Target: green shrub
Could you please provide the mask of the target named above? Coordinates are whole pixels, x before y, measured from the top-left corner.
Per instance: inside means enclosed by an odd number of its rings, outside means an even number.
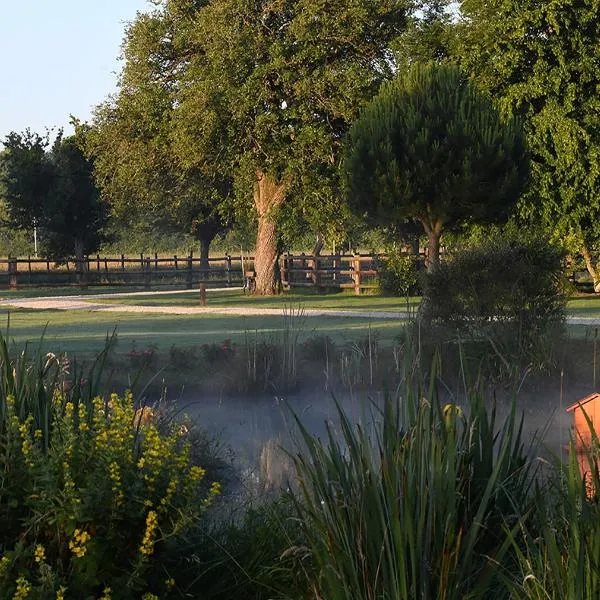
[[[219,491],[219,484],[204,484],[205,471],[193,461],[199,452],[187,428],[164,419],[148,407],[135,409],[131,395],[92,398],[91,392],[97,389],[103,357],[82,377],[75,364],[51,354],[21,352],[18,358],[11,359],[5,339],[0,336],[0,599],[17,597],[40,598],[139,598],[145,593],[159,593],[165,598],[174,584],[168,574],[159,568],[169,551],[171,540],[183,535],[197,521]]]
[[[378,268],[378,274],[379,286],[384,293],[400,297],[406,297],[420,294],[419,277],[419,257],[405,254],[395,246],[387,250],[387,257]]]
[[[425,324],[442,324],[458,331],[463,339],[484,340],[507,366],[515,361],[538,367],[547,365],[550,360],[551,343],[562,330],[566,300],[566,281],[563,275],[564,251],[535,236],[527,240],[497,238],[456,252],[453,256],[425,275],[421,316]]]

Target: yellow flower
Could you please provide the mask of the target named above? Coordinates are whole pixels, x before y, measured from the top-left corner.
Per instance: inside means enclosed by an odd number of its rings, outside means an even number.
[[[91,536],[86,530],[75,529],[72,539],[69,542],[69,548],[72,552],[77,558],[81,558],[85,556],[87,552],[87,543],[91,540]]]
[[[56,600],[64,600],[64,593],[66,592],[67,588],[63,586],[61,586],[57,592],[56,595]]]
[[[168,590],[172,590],[175,587],[176,583],[174,579],[172,577],[165,580],[165,584]]]
[[[21,576],[16,581],[17,586],[15,592],[13,596],[13,600],[23,600],[27,598],[31,589],[31,585],[25,577]]]
[[[8,570],[11,563],[11,561],[8,556],[4,555],[0,560],[0,576],[2,576]]]
[[[112,596],[112,588],[108,587],[105,587],[103,591],[103,595],[98,599],[100,600],[111,600]]]
[[[45,558],[45,551],[44,547],[40,544],[38,544],[35,549],[34,554],[35,561],[38,563],[42,562]]]
[[[156,531],[158,524],[157,512],[151,509],[148,513],[146,520],[146,527],[143,539],[140,548],[140,552],[143,556],[148,557],[152,555],[154,547],[154,543]]]

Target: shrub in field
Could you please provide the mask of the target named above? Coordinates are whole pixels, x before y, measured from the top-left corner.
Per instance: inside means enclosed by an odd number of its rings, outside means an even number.
[[[99,397],[90,404],[65,402],[57,392],[50,407],[50,438],[45,445],[41,429],[35,429],[32,414],[20,419],[16,412],[13,397],[4,398],[5,429],[0,439],[0,470],[3,476],[0,491],[0,529],[2,533],[0,598],[10,598],[22,588],[27,587],[31,598],[60,593],[79,598],[112,594],[112,598],[133,598],[149,592],[165,594],[176,582],[169,581],[169,575],[157,569],[169,538],[180,535],[193,525],[220,489],[216,483],[201,495],[200,489],[205,472],[201,467],[191,465],[184,432],[175,428],[167,433],[160,432],[149,408],[135,410],[131,396],[119,397],[114,394],[107,403]]]
[[[432,392],[426,399],[407,385],[406,396],[396,402],[388,401],[381,412],[375,412],[371,432],[367,426],[354,426],[338,404],[339,432],[330,427],[326,442],[313,437],[299,424],[305,448],[294,457],[300,487],[296,502],[317,574],[312,583],[316,598],[364,600],[362,599],[411,600],[418,598],[453,600],[499,597],[495,590],[501,586],[496,576],[509,545],[503,529],[515,527],[518,514],[526,514],[529,504],[529,488],[534,475],[521,439],[521,427],[513,411],[502,424],[496,424],[495,411],[487,411],[479,395],[468,398],[463,409],[454,404],[442,406]]]
[[[495,239],[457,252],[448,260],[425,275],[421,314],[423,322],[443,324],[459,331],[463,337],[482,340],[489,343],[499,358],[507,364],[516,358],[536,367],[548,364],[550,343],[562,330],[566,300],[563,272],[563,251],[544,240],[533,237],[529,239]]]
[[[412,256],[402,252],[397,247],[393,247],[387,251],[387,258],[378,269],[378,277],[380,288],[384,293],[401,297],[406,297],[420,293],[419,278],[418,270],[419,266],[418,257]]]

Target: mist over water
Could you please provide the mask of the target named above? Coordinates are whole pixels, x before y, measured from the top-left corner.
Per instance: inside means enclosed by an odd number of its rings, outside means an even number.
[[[298,434],[293,415],[297,415],[309,432],[324,439],[327,435],[326,422],[334,431],[338,431],[339,421],[335,403],[336,399],[352,421],[366,427],[372,426],[377,411],[375,407],[381,406],[384,400],[383,393],[375,391],[339,392],[334,395],[325,391],[313,392],[297,393],[291,395],[235,396],[220,397],[201,394],[187,394],[177,401],[178,408],[197,421],[199,425],[232,449],[236,463],[243,465],[257,465],[262,459],[265,447],[295,449]],[[560,453],[568,443],[572,422],[572,415],[566,412],[567,406],[595,391],[591,386],[577,385],[554,385],[547,382],[533,390],[524,386],[517,394],[517,412],[524,415],[524,440],[526,444],[536,436],[543,436],[543,446],[552,452]],[[500,388],[487,390],[486,401],[491,408],[495,397],[497,410],[497,426],[501,425],[511,408],[512,391]],[[440,393],[442,403],[451,402],[464,403],[464,394],[447,391]]]

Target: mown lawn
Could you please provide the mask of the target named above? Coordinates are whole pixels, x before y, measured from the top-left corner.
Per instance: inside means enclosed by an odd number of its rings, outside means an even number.
[[[103,348],[107,336],[116,330],[118,339],[117,352],[122,353],[151,346],[159,350],[169,350],[172,346],[185,347],[221,342],[227,339],[241,344],[248,336],[263,339],[276,339],[287,326],[283,317],[211,315],[178,315],[92,312],[47,310],[7,309],[1,308],[0,313],[0,332],[18,345],[39,339],[41,332],[46,328],[44,347],[47,351],[89,354],[97,352]],[[292,327],[300,330],[302,339],[313,336],[329,336],[338,343],[350,343],[366,336],[371,332],[383,345],[392,345],[402,330],[402,323],[393,320],[363,319],[348,317],[314,317],[306,318],[293,316]]]

